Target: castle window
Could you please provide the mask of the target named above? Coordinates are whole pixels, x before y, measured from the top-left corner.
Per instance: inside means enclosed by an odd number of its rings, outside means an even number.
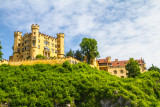
[[[38,40],[38,43],[40,43],[40,40]]]
[[[26,47],[25,45],[25,49],[26,51]]]
[[[17,56],[18,58],[18,55]]]
[[[24,52],[24,48],[22,48],[22,52]]]
[[[29,44],[29,39],[28,42]]]
[[[121,69],[120,73],[124,73],[123,69],[122,71]]]
[[[34,32],[34,36],[36,33],[37,32]]]
[[[20,49],[18,49],[18,52],[20,52]]]
[[[36,39],[36,36],[34,36],[33,39]]]
[[[52,46],[53,48],[53,44],[52,42]]]
[[[20,46],[20,43],[17,45]]]
[[[35,42],[33,42],[33,46],[35,46]]]
[[[49,45],[49,42],[45,41],[44,42],[45,45]]]
[[[55,53],[57,53],[57,50],[55,50]]]
[[[60,48],[60,45],[58,45],[58,48]]]
[[[23,54],[21,57],[23,58]]]
[[[118,71],[114,70],[114,74],[117,74],[117,72]]]
[[[26,45],[26,40],[25,43]]]
[[[54,46],[57,47],[57,45]]]
[[[22,43],[22,46],[24,46],[24,43]]]
[[[29,46],[27,46],[27,50],[29,50]]]
[[[29,39],[29,34],[28,37]]]
[[[52,53],[54,53],[54,49],[52,49]]]
[[[38,45],[38,49],[40,49],[40,45]]]

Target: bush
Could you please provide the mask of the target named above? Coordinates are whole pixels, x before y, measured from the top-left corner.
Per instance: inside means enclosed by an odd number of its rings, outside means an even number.
[[[36,57],[37,59],[42,58],[46,58],[46,57],[40,54],[39,53]]]
[[[97,107],[101,106],[100,100],[106,100],[113,104],[117,103],[120,96],[122,97],[122,104],[116,104],[124,107],[126,102],[131,102],[127,106],[131,105],[136,106],[159,106],[160,98],[160,84],[159,80],[160,76],[159,72],[155,71],[150,72],[146,72],[140,75],[135,78],[126,78],[122,79],[108,73],[104,71],[100,71],[96,69],[91,67],[87,64],[81,63],[71,65],[67,60],[61,65],[56,64],[56,65],[41,64],[37,64],[32,66],[26,66],[22,65],[20,66],[0,65],[0,103],[8,103],[12,106],[55,106],[53,105],[62,106],[66,106],[67,103],[77,106]]]

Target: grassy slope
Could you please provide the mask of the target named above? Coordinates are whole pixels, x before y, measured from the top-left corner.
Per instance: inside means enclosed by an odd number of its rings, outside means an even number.
[[[48,65],[40,64],[32,66],[12,66],[4,65],[0,66],[0,102],[6,102],[13,106],[54,106],[54,104],[64,105],[67,103],[77,106],[97,107],[100,106],[100,100],[108,99],[113,102],[117,102],[117,100],[121,95],[124,99],[124,101],[131,101],[132,106],[160,106],[160,82],[160,75],[157,71],[147,72],[136,78],[131,78],[123,79],[109,74],[109,73],[92,68],[86,64],[80,63],[76,65],[71,65],[66,62],[62,65]]]

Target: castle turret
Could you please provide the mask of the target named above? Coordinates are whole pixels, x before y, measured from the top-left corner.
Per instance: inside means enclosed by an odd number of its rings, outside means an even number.
[[[31,38],[30,51],[30,56],[31,58],[35,58],[38,54],[38,48],[37,50],[38,46],[38,42],[37,44],[38,40],[39,31],[39,27],[36,23],[36,25],[32,24],[31,29],[32,30],[31,34]]]
[[[57,56],[60,57],[64,57],[64,35],[65,37],[64,33],[60,33],[58,34],[57,35],[57,46],[58,44],[57,49]]]
[[[105,58],[107,59],[106,60],[108,63],[111,62],[111,57],[109,56]]]
[[[22,32],[16,31],[18,32],[14,32],[14,40],[13,53],[13,58],[15,59],[19,59],[21,57],[20,54],[20,44],[21,42]]]

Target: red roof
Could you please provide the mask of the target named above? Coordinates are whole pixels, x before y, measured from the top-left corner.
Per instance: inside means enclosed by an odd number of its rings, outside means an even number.
[[[129,60],[126,60],[122,61],[110,61],[108,64],[111,66],[116,67],[121,66],[125,66]],[[98,64],[107,63],[107,60],[105,59],[98,59],[96,60],[100,63]],[[141,59],[139,59],[135,61],[139,62],[137,63],[140,64],[144,64],[144,61]]]

